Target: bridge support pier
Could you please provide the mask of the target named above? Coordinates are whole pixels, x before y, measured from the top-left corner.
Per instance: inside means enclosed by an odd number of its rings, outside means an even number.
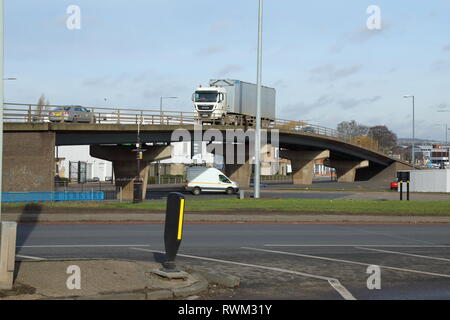
[[[291,160],[291,164],[293,179],[293,184],[300,184],[311,185],[313,180],[314,170],[314,161],[316,160],[329,158],[330,154],[329,150],[319,151],[307,151],[285,150],[280,150],[280,158]]]
[[[55,132],[4,132],[3,159],[3,170],[2,175],[4,192],[53,191],[54,187],[55,163]]]
[[[239,184],[239,188],[248,188],[250,185],[250,181],[252,173],[252,165],[250,162],[250,152],[249,144],[245,144],[245,148],[242,144],[240,145],[234,144],[232,148],[232,153],[228,148],[227,152],[227,145],[223,145],[223,149],[208,149],[208,152],[212,152],[213,154],[222,155],[223,157],[224,168],[223,171],[231,180]]]
[[[224,156],[224,171],[225,175],[229,177],[233,181],[237,182],[240,188],[250,188],[250,181],[252,173],[252,166],[250,163],[248,148],[248,146],[246,146],[245,150],[244,163],[239,163],[243,161],[238,161],[237,156],[237,148],[234,148],[234,157]]]
[[[225,175],[229,177],[231,180],[236,182],[239,184],[240,188],[248,188],[250,185],[250,180],[252,171],[252,167],[248,160],[247,160],[245,164],[231,164],[225,165]]]
[[[338,182],[354,182],[356,175],[356,170],[358,169],[365,168],[369,166],[369,160],[359,161],[348,161],[334,160],[330,160],[330,167],[335,168]]]
[[[131,151],[136,147],[122,146],[106,146],[90,145],[90,155],[93,157],[102,159],[113,162],[113,167],[118,195],[119,198],[120,186],[122,189],[122,200],[127,201],[133,201],[134,186],[134,180],[137,174],[137,165],[136,152]],[[171,156],[172,146],[144,146],[143,158],[140,164],[140,176],[143,182],[142,193],[142,199],[146,199],[146,194],[148,183],[149,166],[151,162],[158,161],[170,158]]]

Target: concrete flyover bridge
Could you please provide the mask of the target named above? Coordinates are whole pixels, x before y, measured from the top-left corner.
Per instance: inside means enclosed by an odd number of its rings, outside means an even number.
[[[140,174],[146,186],[148,175],[148,165],[152,162],[170,158],[172,135],[175,129],[186,129],[192,136],[198,122],[193,112],[170,112],[166,111],[117,108],[102,108],[82,107],[84,111],[77,115],[64,114],[64,109],[55,114],[55,106],[39,106],[31,104],[21,104],[5,103],[4,116],[4,168],[3,173],[4,191],[51,191],[54,187],[55,161],[54,146],[73,145],[91,145],[91,156],[112,161],[117,184],[123,187],[125,199],[132,199],[132,182],[137,173],[137,161],[133,152],[134,146],[123,146],[136,143],[139,128],[141,142],[146,144]],[[268,144],[272,133],[275,129],[279,134],[280,157],[292,160],[293,184],[312,184],[314,160],[325,159],[327,165],[336,169],[338,181],[347,182],[358,180],[375,180],[386,181],[395,178],[397,170],[410,168],[408,164],[400,162],[380,152],[376,142],[365,137],[354,138],[342,136],[335,130],[302,122],[282,120],[277,119],[264,125],[268,132]],[[245,188],[250,184],[251,166],[248,156],[242,164],[232,164],[225,160],[225,173]],[[226,121],[215,124],[202,126],[203,131],[213,128],[222,132],[224,138],[228,129],[251,129],[243,117],[230,123]]]

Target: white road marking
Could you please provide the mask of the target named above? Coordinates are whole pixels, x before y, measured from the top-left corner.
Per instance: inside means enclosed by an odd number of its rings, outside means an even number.
[[[307,258],[324,260],[343,263],[353,264],[365,266],[376,265],[382,268],[387,269],[404,272],[416,273],[421,274],[441,277],[450,278],[450,275],[414,270],[412,269],[407,269],[394,267],[386,266],[375,264],[371,264],[353,261],[338,259],[331,258],[325,257],[302,254],[287,252],[271,250],[260,249],[256,248],[243,247],[243,249],[273,253],[288,255],[303,257]]]
[[[226,260],[217,259],[204,257],[181,254],[178,254],[177,256],[202,260],[223,263],[243,266],[247,267],[263,269],[273,271],[292,274],[298,275],[302,276],[326,281],[346,300],[357,300],[337,279],[333,278],[315,275],[310,274],[296,271],[273,267],[251,264],[244,263]],[[151,250],[139,248],[131,248],[129,249],[148,252],[162,253],[166,253],[163,251]]]
[[[365,233],[379,235],[395,239],[406,240],[409,242],[411,241],[416,242],[422,243],[430,245],[434,245],[434,243],[427,241],[410,238],[396,235],[388,234],[386,232],[369,230],[363,229],[361,227],[357,227],[353,228],[352,227],[340,226],[340,228],[348,230],[364,232]]]
[[[17,253],[16,257],[29,259],[34,260],[39,260],[37,261],[44,260],[46,259],[38,257],[23,255],[18,255]]]
[[[407,253],[394,251],[385,250],[369,248],[361,247],[356,247],[354,248],[365,250],[373,251],[378,252],[395,254],[409,256],[427,259],[438,260],[443,261],[450,262],[450,259],[435,257],[420,255]]]
[[[41,245],[21,246],[17,246],[17,248],[80,248],[99,247],[148,247],[151,245],[135,245],[132,244],[128,245]]]
[[[387,245],[376,245],[354,244],[341,244],[343,245],[335,244],[309,244],[311,245],[303,244],[264,244],[265,247],[378,247],[382,248],[382,247],[405,248],[450,248],[450,245],[397,245],[393,244]]]

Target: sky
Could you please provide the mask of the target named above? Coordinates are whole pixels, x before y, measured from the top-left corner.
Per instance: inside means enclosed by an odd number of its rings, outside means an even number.
[[[258,0],[238,0],[218,1],[196,0],[185,1],[177,0],[5,0],[5,77],[16,77],[16,81],[5,81],[5,102],[36,103],[43,93],[53,104],[158,110],[160,96],[175,96],[179,99],[164,100],[164,110],[193,111],[191,96],[198,84],[207,85],[209,79],[222,78],[256,82],[256,68]],[[334,129],[339,122],[354,120],[367,126],[386,125],[401,138],[412,137],[412,100],[402,98],[406,94],[414,94],[416,138],[444,140],[446,123],[450,126],[450,0],[421,1],[417,0],[323,0],[309,1],[287,0],[264,0],[263,84],[277,89],[277,119],[305,120]],[[367,20],[373,15],[366,10],[372,5],[380,7],[381,30],[368,30]],[[69,29],[66,22],[73,15],[66,11],[71,4],[80,7],[80,29]]]

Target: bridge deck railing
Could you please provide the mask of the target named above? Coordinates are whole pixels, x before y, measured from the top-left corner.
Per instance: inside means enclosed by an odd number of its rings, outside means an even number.
[[[90,116],[88,122],[103,124],[130,124],[153,125],[185,125],[194,124],[199,122],[196,112],[174,111],[148,110],[125,108],[116,108],[88,107],[82,106],[90,111]],[[277,119],[269,121],[263,121],[264,128],[320,135],[331,137],[342,140],[348,143],[369,149],[377,152],[381,152],[377,141],[373,139],[358,139],[358,137],[344,135],[334,129],[329,128],[300,121]],[[59,105],[43,105],[11,103],[4,103],[4,122],[30,122],[35,123],[50,122],[50,118],[59,122],[69,122],[62,116],[60,120],[52,114]],[[233,116],[234,119],[232,124],[225,120],[224,125],[241,126],[245,123],[249,123],[245,116]]]
[[[105,124],[135,124],[160,125],[177,125],[190,124],[194,122],[196,118],[196,112],[172,111],[148,110],[143,110],[123,108],[108,108],[86,107],[82,106],[90,111],[85,113],[89,116],[87,121],[82,119],[77,122],[87,122]],[[53,110],[61,106],[53,105],[48,105],[42,106],[31,104],[4,103],[4,122],[31,122],[35,123],[44,122],[51,122],[50,118],[55,122],[73,122],[65,116],[54,115],[55,111],[63,114],[64,110]]]

